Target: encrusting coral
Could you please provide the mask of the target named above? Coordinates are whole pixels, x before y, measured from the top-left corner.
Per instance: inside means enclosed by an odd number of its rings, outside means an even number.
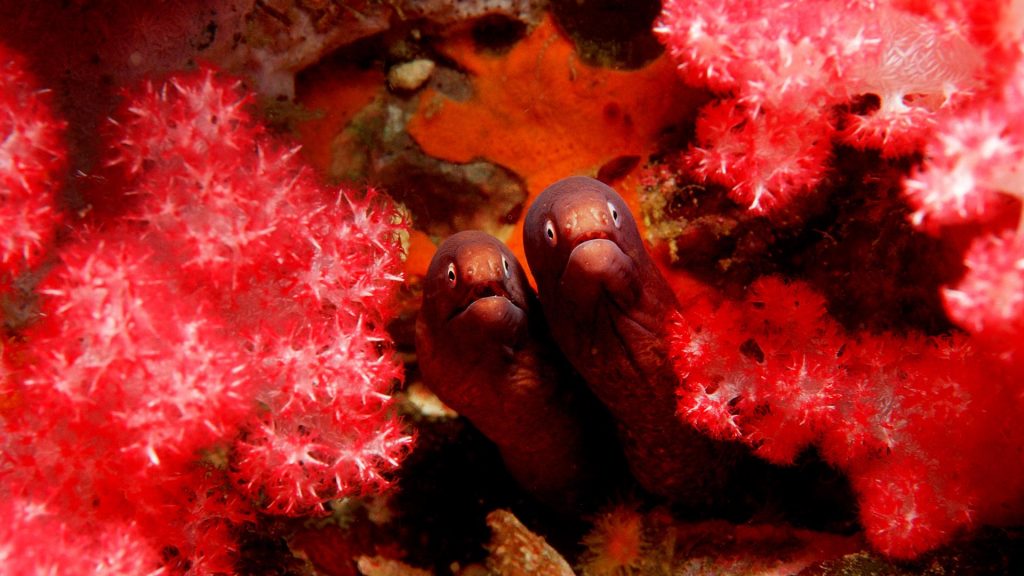
[[[528,190],[527,205],[549,184],[568,175],[593,171],[624,156],[645,156],[655,148],[665,126],[679,123],[691,116],[693,103],[704,99],[702,92],[687,88],[673,76],[671,62],[664,57],[639,70],[606,70],[579,61],[571,43],[559,34],[551,19],[545,19],[505,56],[477,52],[469,35],[457,35],[440,48],[472,78],[472,98],[461,102],[429,88],[421,95],[419,109],[407,130],[427,154],[462,164],[480,156],[512,170],[524,179]],[[513,214],[516,227],[507,240],[515,256],[524,258],[521,243],[521,214]]]

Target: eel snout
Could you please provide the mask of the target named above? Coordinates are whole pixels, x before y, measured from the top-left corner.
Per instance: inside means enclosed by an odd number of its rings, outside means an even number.
[[[607,293],[621,306],[630,306],[639,296],[638,290],[639,284],[636,280],[637,270],[634,262],[612,239],[596,238],[579,242],[571,252],[561,279],[561,289],[567,294],[572,294],[577,298],[587,302],[588,297],[595,299],[601,294]]]

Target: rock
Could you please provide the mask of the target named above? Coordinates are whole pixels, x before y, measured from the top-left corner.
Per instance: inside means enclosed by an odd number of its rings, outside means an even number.
[[[423,85],[429,78],[433,72],[436,66],[432,60],[428,59],[416,59],[393,66],[388,73],[388,84],[394,89],[408,91],[412,91],[417,89]]]
[[[360,572],[364,576],[432,576],[434,572],[410,566],[400,561],[379,556],[370,557],[368,556],[362,556],[357,558],[357,566]]]
[[[575,576],[565,559],[542,538],[528,530],[512,513],[506,510],[497,510],[487,515],[487,523],[492,531],[492,538],[488,548],[490,555],[487,560],[487,567],[498,576]]]

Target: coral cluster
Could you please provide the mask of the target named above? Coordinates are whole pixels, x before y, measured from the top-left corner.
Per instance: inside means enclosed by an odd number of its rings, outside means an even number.
[[[1024,59],[1018,59],[1013,67],[987,92],[956,113],[943,118],[924,150],[925,162],[906,179],[905,188],[908,201],[916,210],[912,216],[915,225],[937,236],[963,236],[966,227],[971,243],[964,256],[966,273],[957,285],[945,289],[943,295],[950,318],[965,329],[983,339],[1020,364],[1024,337],[1024,181],[1020,161],[1024,152]]]
[[[6,498],[3,549],[11,573],[34,573],[40,567],[68,573],[148,573],[165,569],[199,574],[233,571],[239,530],[262,512],[278,515],[322,515],[330,499],[384,489],[411,441],[391,414],[389,390],[402,374],[390,351],[384,325],[393,313],[389,299],[397,287],[402,215],[380,194],[324,190],[290,150],[276,141],[251,114],[251,98],[236,81],[204,68],[129,92],[107,135],[107,167],[96,175],[97,189],[86,192],[97,207],[56,251],[57,262],[39,283],[39,319],[4,346],[2,420],[5,430],[0,480]],[[4,177],[20,178],[17,164]]]
[[[392,297],[400,284],[399,239],[407,220],[381,193],[326,189],[251,113],[257,97],[212,69],[165,77],[202,59],[247,77],[290,123],[324,114],[300,127],[307,154],[328,176],[367,179],[385,185],[417,218],[420,246],[434,247],[427,235],[480,226],[507,238],[518,256],[524,209],[547,184],[586,172],[618,187],[632,210],[638,166],[654,158],[642,228],[671,238],[671,285],[682,305],[665,330],[673,364],[665,370],[666,395],[641,403],[659,434],[693,428],[784,466],[813,449],[850,479],[868,544],[894,559],[918,558],[966,531],[1024,520],[1024,435],[1016,421],[1024,408],[1024,178],[1024,17],[1021,0],[665,0],[655,30],[668,54],[642,48],[629,71],[598,66],[632,49],[587,37],[592,15],[621,3],[535,1],[340,2],[227,0],[156,3],[44,1],[0,6],[0,36],[29,59],[0,47],[0,285],[5,331],[0,347],[0,562],[9,573],[214,573],[240,571],[243,541],[275,518],[324,515],[332,499],[384,490],[411,445],[389,393],[403,372],[391,352]],[[814,540],[785,528],[679,524],[667,514],[621,508],[598,520],[581,559],[584,574],[647,573],[682,566],[699,571],[705,557],[745,570],[764,542],[766,562]],[[347,533],[328,543],[307,525],[308,549],[330,548],[342,573],[428,573],[404,563],[449,565],[462,537],[420,526],[407,508],[396,533],[370,545]],[[463,446],[444,488],[420,481],[420,513],[444,509],[445,528],[506,504],[493,497],[499,473],[465,473],[486,460]],[[568,574],[569,565],[506,512],[496,512],[489,568],[495,572]],[[644,1],[610,28],[632,29],[658,6]],[[861,545],[855,538],[836,538],[835,554]],[[418,254],[404,267],[424,271],[430,255]],[[462,496],[471,512],[448,509]]]
[[[783,3],[755,0],[720,0],[712,2],[666,2],[657,30],[678,64],[683,79],[722,95],[701,112],[695,144],[681,158],[696,179],[728,186],[732,199],[762,214],[777,215],[795,198],[811,193],[826,175],[833,141],[878,150],[886,157],[914,153],[927,138],[939,115],[965,101],[982,80],[982,51],[965,37],[965,22],[944,20],[943,15],[899,2],[824,0]]]
[[[670,164],[678,182],[723,186],[731,199],[776,228],[753,253],[774,253],[760,273],[787,271],[806,280],[860,286],[843,292],[876,294],[856,304],[877,315],[894,293],[935,292],[933,314],[949,320],[917,324],[909,315],[888,323],[893,332],[858,330],[846,300],[825,300],[806,282],[765,276],[753,282],[742,297],[693,298],[676,320],[672,348],[680,378],[680,417],[717,437],[742,440],[772,462],[788,463],[810,445],[847,474],[858,496],[861,522],[873,547],[896,558],[912,558],[978,525],[1021,521],[1024,490],[1023,437],[1015,423],[1023,409],[1024,273],[1021,226],[1022,87],[1019,2],[821,1],[785,4],[742,0],[698,3],[667,2],[657,29],[687,81],[709,88],[717,96],[700,113],[695,142]],[[801,249],[778,238],[810,239],[793,224],[811,222],[835,249]],[[896,255],[887,277],[877,269],[840,266],[884,259]],[[934,263],[939,269],[906,273],[914,260]],[[741,227],[750,224],[719,204],[716,208]],[[804,202],[810,196],[833,201],[833,207]],[[850,232],[873,224],[868,238]],[[892,214],[908,216],[903,226],[891,222]],[[862,315],[863,327],[879,326]],[[751,258],[749,277],[759,275]],[[729,236],[731,228],[710,233]]]
[[[0,286],[26,268],[36,264],[52,239],[57,217],[55,201],[61,166],[64,160],[64,152],[61,140],[62,124],[55,119],[48,102],[48,96],[28,74],[21,59],[0,43],[0,230],[4,231],[0,243]]]
[[[1024,434],[1013,424],[1021,408],[1019,386],[1010,369],[975,351],[968,338],[961,335],[928,339],[911,336],[849,334],[827,315],[823,299],[806,286],[768,277],[755,282],[745,302],[714,304],[702,299],[679,316],[671,347],[683,384],[680,390],[680,413],[686,420],[719,438],[743,440],[760,456],[780,464],[792,463],[801,451],[814,444],[826,460],[848,473],[861,505],[861,521],[871,542],[882,552],[906,559],[947,541],[957,531],[983,523],[1013,520],[1024,485],[1024,462],[1012,457],[1024,444]]]

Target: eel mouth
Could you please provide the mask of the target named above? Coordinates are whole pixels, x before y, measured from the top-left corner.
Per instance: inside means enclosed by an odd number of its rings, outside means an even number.
[[[492,281],[478,284],[474,286],[468,292],[461,305],[453,309],[452,313],[448,316],[449,321],[461,315],[479,302],[491,299],[503,299],[515,306],[508,291],[502,283],[497,281]]]
[[[585,245],[592,241],[599,240],[606,240],[615,244],[615,242],[606,231],[598,229],[585,232],[573,238],[569,244],[569,252],[564,263],[561,271],[560,278],[564,276],[571,263],[576,253]]]
[[[566,294],[572,294],[577,302],[595,305],[606,298],[624,308],[636,300],[638,287],[638,273],[636,264],[617,242],[605,234],[593,234],[586,238],[581,238],[575,244],[567,259],[559,281],[560,291]]]
[[[583,233],[574,238],[570,245],[570,249],[573,250],[583,244],[592,240],[611,240],[610,235],[605,230],[594,230]]]

